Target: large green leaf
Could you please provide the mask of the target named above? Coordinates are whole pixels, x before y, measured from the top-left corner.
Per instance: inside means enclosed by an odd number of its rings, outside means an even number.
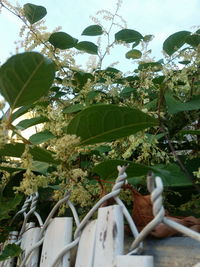
[[[94,174],[99,174],[100,178],[105,180],[108,179],[116,179],[117,175],[118,175],[117,166],[120,165],[128,165],[128,167],[126,170],[128,182],[130,178],[137,178],[141,176],[146,176],[150,170],[151,171],[157,176],[161,176],[164,186],[176,187],[183,186],[191,186],[192,184],[191,182],[180,169],[179,166],[174,163],[166,165],[147,166],[140,164],[134,163],[130,161],[118,160],[107,160],[95,166],[92,170]]]
[[[127,136],[135,133],[146,128],[157,125],[157,120],[144,113],[137,109],[133,109],[128,107],[122,107],[114,105],[96,105],[88,108],[82,111],[75,116],[69,124],[67,128],[67,133],[71,134],[75,134],[81,138],[81,144],[92,144],[102,142],[109,142],[121,137]]]
[[[144,38],[143,37],[139,32],[131,29],[124,29],[122,30],[121,30],[115,34],[115,41],[122,41],[128,43],[137,42]]]
[[[200,95],[196,96],[195,96],[189,101],[184,103],[177,100],[172,96],[170,92],[166,92],[165,97],[166,104],[169,112],[170,114],[174,114],[179,112],[182,111],[188,111],[193,110],[200,109]]]
[[[31,104],[45,95],[48,91],[54,79],[55,71],[53,62],[46,58],[40,54],[35,52],[26,52],[11,57],[0,69],[0,93],[3,95],[10,105],[12,109],[19,107],[23,105],[27,105]]]
[[[34,134],[31,136],[30,136],[29,140],[31,143],[37,145],[35,144],[40,144],[54,138],[55,138],[57,137],[50,132],[51,131],[45,130],[44,131]]]
[[[82,35],[93,36],[101,35],[103,34],[103,30],[101,26],[99,25],[90,25],[92,26],[88,26],[87,29],[86,27],[82,33]]]
[[[21,129],[19,130],[24,130],[32,126],[42,123],[49,121],[50,120],[46,117],[42,116],[38,117],[37,117],[29,119],[25,119],[19,122],[16,126],[16,128]]]
[[[23,6],[23,8],[24,14],[26,18],[30,23],[30,24],[34,24],[36,22],[40,20],[44,17],[46,16],[47,12],[45,7],[32,4],[28,3]]]
[[[94,44],[94,43],[87,41],[84,41],[77,43],[75,47],[77,49],[81,51],[83,51],[87,53],[97,55],[98,53],[98,49],[97,45]]]
[[[54,32],[56,33],[52,33],[49,38],[49,42],[56,48],[63,49],[68,49],[74,47],[75,47],[75,46],[78,41],[78,40],[74,38],[68,34],[64,32]]]
[[[170,56],[185,44],[186,40],[186,39],[191,33],[188,31],[180,31],[171,35],[164,41],[163,46],[163,50]]]
[[[31,147],[30,148],[30,152],[33,157],[33,160],[38,161],[50,163],[57,164],[58,162],[53,157],[53,153],[39,147],[33,147],[35,146]],[[25,144],[21,143],[15,143],[13,144],[7,144],[1,149],[0,150],[0,156],[4,156],[15,157],[20,158],[25,148]]]
[[[170,187],[174,187],[189,186],[193,185],[191,181],[190,180],[180,168],[177,164],[173,163],[166,165],[158,165],[151,167],[151,168],[155,175],[157,175],[161,177],[164,185]]]
[[[101,179],[105,179],[103,180],[110,179],[116,179],[118,175],[117,165],[129,165],[126,171],[128,178],[133,177],[143,176],[147,174],[150,169],[149,167],[141,164],[134,163],[130,161],[118,160],[107,160],[95,166],[92,170],[92,172],[99,175]]]

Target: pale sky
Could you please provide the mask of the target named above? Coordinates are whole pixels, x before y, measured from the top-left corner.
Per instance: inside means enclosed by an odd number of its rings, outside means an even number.
[[[193,31],[195,30],[191,27],[200,25],[200,0],[124,0],[118,13],[126,20],[128,28],[139,31],[142,35],[153,34],[155,37],[149,47],[151,49],[157,60],[162,58],[162,43],[169,35],[178,31],[185,30]],[[94,16],[97,11],[102,9],[106,9],[114,12],[116,5],[116,0],[46,0],[29,0],[28,3],[30,3],[44,6],[47,10],[47,15],[45,18],[49,32],[58,26],[62,26],[62,30],[80,40],[97,41],[96,37],[81,37],[81,32],[88,26],[95,23],[90,20],[90,15]],[[21,25],[20,20],[7,12],[3,11],[0,15],[0,34],[1,38],[0,49],[0,62],[3,63],[10,55],[15,53],[15,48],[14,41],[19,39],[18,35]],[[114,54],[104,62],[105,67],[114,61],[120,60],[120,64],[116,67],[122,70],[131,70],[132,64],[130,60],[124,58],[124,54],[131,49],[123,48],[118,48]],[[23,6],[28,1],[23,0],[19,0],[18,3]],[[16,3],[12,0],[9,2]],[[117,57],[121,54],[120,58]]]

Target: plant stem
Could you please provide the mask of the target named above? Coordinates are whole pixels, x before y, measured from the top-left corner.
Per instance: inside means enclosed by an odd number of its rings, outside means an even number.
[[[192,183],[196,189],[199,194],[200,192],[200,187],[196,184],[195,183],[194,176],[190,173],[188,171],[184,165],[180,158],[176,152],[176,151],[169,137],[166,133],[162,127],[161,129],[164,134],[165,132],[165,138],[167,142],[172,153],[176,159],[181,169],[186,175],[188,178]]]

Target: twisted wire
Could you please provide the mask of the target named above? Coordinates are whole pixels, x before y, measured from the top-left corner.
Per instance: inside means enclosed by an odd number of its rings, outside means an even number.
[[[29,196],[28,196],[24,202],[24,203],[21,208],[22,209],[18,211],[13,218],[10,223],[11,226],[12,224],[18,215],[22,214],[26,214],[25,213],[29,206],[32,200],[32,195],[31,195]]]
[[[53,262],[51,266],[52,267],[56,267],[57,264],[61,258],[62,257],[72,248],[77,245],[80,239],[81,232],[86,225],[89,221],[89,220],[92,216],[104,202],[111,198],[114,198],[117,203],[121,206],[122,210],[122,211],[128,222],[130,226],[130,228],[132,232],[135,237],[139,235],[139,234],[135,225],[128,211],[123,203],[119,198],[118,196],[121,190],[122,185],[125,183],[125,179],[127,178],[127,174],[125,172],[127,166],[119,166],[117,167],[118,171],[118,176],[114,185],[111,192],[106,195],[99,200],[87,214],[80,223],[77,227],[77,228],[74,234],[74,241],[73,241],[63,248],[59,253]],[[137,252],[141,250],[142,244],[141,242],[136,250]]]
[[[137,237],[133,242],[130,248],[131,251],[127,254],[131,255],[136,253],[134,250],[138,245],[157,225],[161,223],[161,222],[170,227],[198,241],[200,241],[200,234],[176,222],[165,217],[165,211],[162,202],[163,183],[160,177],[152,177],[152,175],[148,175],[150,176],[147,176],[147,186],[149,190],[151,193],[151,199],[153,206],[153,211],[154,219],[144,227]]]
[[[37,204],[37,203],[39,196],[38,192],[35,193],[31,195],[30,210],[29,209],[28,213],[24,212],[24,219],[23,224],[20,231],[19,236],[20,237],[21,237],[25,230],[26,226],[26,224],[30,216],[35,213],[36,208]],[[36,215],[37,213],[36,217],[38,216],[39,218],[39,214],[37,212]]]
[[[84,218],[80,223],[76,230],[74,235],[74,239],[75,239],[79,236],[81,231],[85,226],[88,222],[89,220],[92,216],[104,202],[111,198],[114,198],[118,196],[121,190],[121,188],[124,183],[127,176],[125,172],[127,166],[118,166],[118,176],[114,185],[111,192],[101,198],[93,207],[87,214]]]
[[[59,201],[58,201],[49,214],[44,223],[41,229],[38,239],[37,243],[35,243],[33,247],[28,251],[25,257],[21,263],[19,267],[24,267],[27,262],[33,251],[39,247],[40,247],[44,240],[44,235],[45,231],[50,223],[53,216],[61,204],[62,204],[68,200],[70,196],[70,192],[67,192],[64,197],[64,198]]]

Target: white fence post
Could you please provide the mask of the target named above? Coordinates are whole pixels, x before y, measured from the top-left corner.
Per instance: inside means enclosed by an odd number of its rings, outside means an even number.
[[[27,253],[37,242],[40,236],[40,230],[42,230],[38,227],[35,227],[35,223],[29,222],[31,223],[27,223],[26,226],[25,231],[22,236],[21,245],[20,245],[23,251],[22,255],[18,259],[18,266],[24,258],[27,254]],[[32,252],[26,264],[26,267],[33,267],[38,266],[39,258],[39,247]]]
[[[96,224],[97,220],[92,220],[94,221],[89,222],[83,230],[83,231],[81,234],[80,240],[79,242],[77,254],[76,258],[76,262],[75,267],[93,267],[94,255],[95,240],[96,230]]]
[[[94,265],[92,266],[99,267],[112,267],[116,266],[116,256],[123,254],[124,236],[124,224],[122,208],[118,205],[114,205],[106,207],[100,208],[98,211],[98,215],[96,233],[96,238],[94,256]]]
[[[45,234],[42,251],[40,265],[40,267],[50,267],[57,255],[62,249],[66,245],[71,242],[72,234],[72,218],[66,217],[57,217],[53,219],[52,220],[47,229]],[[61,260],[57,266],[62,267],[69,267],[70,265],[70,253],[68,252]]]

